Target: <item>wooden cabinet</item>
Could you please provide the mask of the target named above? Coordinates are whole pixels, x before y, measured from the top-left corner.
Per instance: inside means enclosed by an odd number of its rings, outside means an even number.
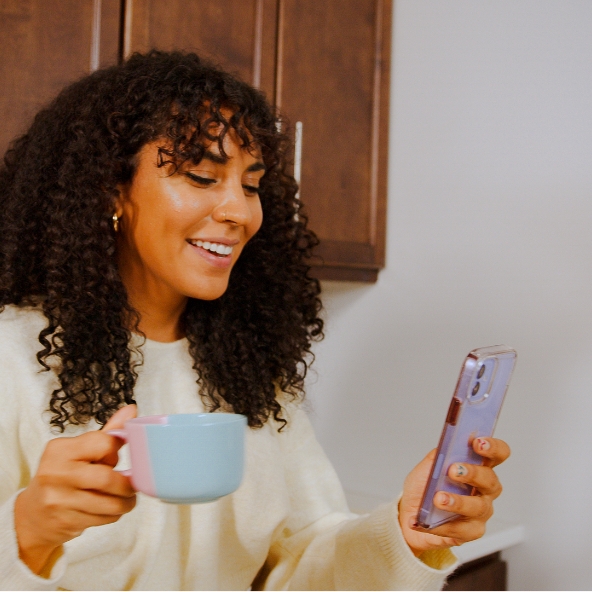
[[[45,102],[52,99],[67,83],[101,66],[117,62],[119,52],[120,0],[0,0],[0,125],[0,154],[4,153],[10,140],[24,131],[31,118]]]
[[[387,150],[391,0],[184,0],[0,0],[0,115],[4,123],[0,132],[0,150],[4,151],[9,139],[22,129],[26,120],[64,85],[79,76],[136,51],[146,51],[151,48],[193,50],[208,57],[264,91],[271,102],[276,104],[290,129],[301,127],[301,198],[308,212],[311,226],[321,240],[314,263],[316,276],[325,279],[376,281],[378,270],[384,265],[386,208]]]
[[[378,0],[279,0],[276,102],[292,123],[302,122],[301,198],[309,213],[311,226],[322,241],[317,252],[324,263],[317,271],[317,276],[327,279],[375,281],[378,271],[384,264],[386,199],[388,108],[391,2]]]
[[[180,49],[192,51],[209,58],[231,72],[237,74],[244,80],[265,91],[272,101],[275,75],[277,0],[126,0],[125,8],[123,45],[124,55],[156,48],[165,50]]]
[[[497,552],[461,565],[448,579],[443,589],[445,591],[502,591],[507,590],[507,563],[501,559],[501,553]]]

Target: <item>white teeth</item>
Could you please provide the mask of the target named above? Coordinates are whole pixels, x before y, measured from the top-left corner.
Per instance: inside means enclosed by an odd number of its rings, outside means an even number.
[[[189,241],[196,246],[201,247],[211,252],[216,253],[220,255],[228,255],[232,253],[233,247],[224,245],[219,243],[215,243],[207,241],[198,240],[196,241]]]

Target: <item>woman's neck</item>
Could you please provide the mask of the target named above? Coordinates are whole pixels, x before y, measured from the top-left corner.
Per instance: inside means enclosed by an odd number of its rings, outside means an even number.
[[[175,318],[169,319],[159,319],[145,313],[141,314],[140,322],[138,327],[142,334],[152,341],[163,342],[171,342],[176,341],[184,337],[185,335],[180,326],[180,314]]]
[[[128,297],[132,306],[140,315],[140,319],[138,327],[139,331],[149,339],[154,341],[163,342],[171,342],[176,341],[184,337],[185,335],[181,325],[181,317],[186,307],[188,298],[176,299],[169,301],[162,297],[154,299],[143,298],[138,295],[131,293],[128,289]]]
[[[188,298],[148,273],[139,272],[140,267],[132,261],[120,259],[119,264],[121,277],[126,289],[129,303],[140,315],[140,320],[138,328],[148,339],[160,342],[171,342],[179,340],[185,336],[180,321],[187,304]]]

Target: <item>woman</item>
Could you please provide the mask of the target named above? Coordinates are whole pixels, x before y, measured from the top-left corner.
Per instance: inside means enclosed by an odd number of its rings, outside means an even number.
[[[13,143],[0,170],[2,217],[0,224],[0,448],[0,571],[3,587],[13,589],[300,589],[438,588],[456,562],[448,547],[481,536],[501,487],[492,469],[510,454],[506,444],[493,438],[474,445],[488,466],[451,467],[451,478],[475,486],[481,495],[472,497],[437,494],[436,503],[463,516],[427,535],[412,527],[431,461],[429,454],[408,477],[401,500],[360,518],[349,513],[336,475],[319,447],[304,412],[299,408],[312,340],[322,337],[318,282],[308,277],[307,257],[315,243],[297,202],[295,180],[284,172],[288,142],[277,130],[272,111],[259,92],[190,54],[151,52],[87,77],[65,89],[52,104],[38,114],[28,132]],[[106,433],[136,415],[220,410],[246,414],[248,421],[246,477],[237,492],[208,505],[174,506],[134,493],[127,478],[115,471],[120,441]]]

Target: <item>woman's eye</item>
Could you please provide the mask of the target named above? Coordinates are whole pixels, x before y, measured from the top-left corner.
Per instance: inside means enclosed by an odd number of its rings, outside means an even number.
[[[247,185],[243,185],[243,188],[248,195],[253,196],[258,195],[260,191],[260,187],[253,186]]]
[[[206,187],[210,186],[217,181],[214,179],[204,177],[188,172],[184,172],[185,176],[195,183]]]

